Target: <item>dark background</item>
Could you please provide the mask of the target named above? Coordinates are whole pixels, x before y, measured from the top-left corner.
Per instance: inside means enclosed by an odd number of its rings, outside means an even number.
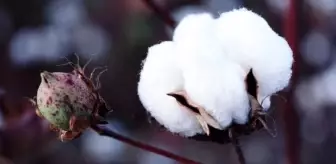
[[[109,127],[119,133],[194,160],[209,164],[237,164],[236,153],[230,144],[221,145],[208,142],[199,142],[174,136],[162,129],[149,119],[136,94],[136,87],[141,61],[145,58],[148,47],[161,41],[171,39],[171,29],[141,0],[0,0],[0,92],[1,96],[0,123],[0,164],[113,164],[157,164],[171,164],[177,162],[125,144],[111,138],[101,137],[89,130],[80,138],[72,142],[62,143],[56,139],[55,134],[48,131],[46,123],[35,116],[33,110],[23,97],[34,97],[40,82],[39,73],[44,70],[53,71],[71,71],[71,67],[55,65],[65,63],[64,55],[75,62],[75,57],[71,54],[75,52],[80,55],[81,65],[91,58],[94,58],[89,68],[108,65],[109,71],[102,76],[102,95],[114,110],[109,119]],[[288,100],[287,104],[274,99],[275,108],[274,115],[277,122],[278,137],[273,138],[264,131],[259,131],[241,139],[243,152],[249,164],[315,164],[319,163],[328,164],[336,163],[335,149],[336,143],[336,86],[332,83],[336,82],[335,45],[335,22],[336,0],[185,0],[157,0],[155,1],[178,21],[187,13],[204,10],[217,14],[243,5],[263,16],[276,31],[287,39],[295,53],[294,73],[292,86],[284,94]]]

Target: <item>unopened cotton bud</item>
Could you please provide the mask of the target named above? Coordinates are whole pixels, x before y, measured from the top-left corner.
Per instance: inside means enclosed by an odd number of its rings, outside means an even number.
[[[99,116],[99,112],[107,113],[109,110],[102,98],[98,93],[95,85],[93,85],[92,81],[85,76],[82,69],[78,68],[71,73],[55,72],[52,73],[45,71],[41,73],[41,83],[37,91],[36,102],[32,102],[36,105],[36,113],[41,117],[47,120],[50,124],[51,129],[59,133],[59,137],[62,141],[71,140],[80,135],[84,130],[92,125],[101,124],[105,124],[103,117]]]
[[[46,72],[41,73],[41,83],[37,93],[37,105],[40,112],[44,118],[54,125],[64,130],[69,130],[69,125],[71,115],[90,117],[91,113],[94,108],[94,105],[97,99],[84,81],[74,74],[58,72],[52,73],[44,71]]]
[[[192,113],[182,108],[173,97],[166,95],[169,93],[183,89],[183,79],[181,69],[177,67],[176,58],[177,60],[175,44],[172,42],[166,41],[148,48],[148,53],[146,58],[143,62],[143,66],[140,75],[140,79],[138,85],[138,94],[141,102],[148,112],[161,124],[171,132],[179,134],[186,137],[195,135],[199,133],[203,133],[201,127]]]

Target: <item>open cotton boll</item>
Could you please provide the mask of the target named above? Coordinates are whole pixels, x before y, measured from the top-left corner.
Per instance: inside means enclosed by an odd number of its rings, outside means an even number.
[[[244,8],[240,8],[227,12],[221,14],[216,23],[215,31],[218,42],[228,58],[240,64],[246,71],[247,74],[251,68],[258,84],[258,93],[257,98],[260,104],[264,98],[273,94],[285,88],[288,84],[292,74],[293,52],[285,39],[277,34],[268,24],[265,19],[255,13]],[[268,109],[270,105],[270,98],[268,97],[262,105],[266,109]]]
[[[181,70],[177,67],[176,60],[175,44],[172,42],[166,41],[148,48],[148,54],[143,63],[143,67],[140,74],[140,79],[138,85],[138,94],[141,102],[148,112],[161,124],[171,132],[179,134],[186,137],[193,136],[204,132],[201,128],[194,115],[185,109],[181,108],[173,97],[166,95],[169,93],[181,90],[183,86],[183,79]]]
[[[248,98],[244,82],[245,76],[244,71],[240,65],[228,61],[219,46],[216,42],[214,34],[215,20],[209,13],[202,13],[200,14],[192,14],[185,17],[175,29],[173,40],[175,41],[178,55],[178,62],[182,70],[184,81],[185,79],[184,87],[189,97],[200,106],[204,107],[207,112],[219,122],[223,129],[230,125],[233,119],[237,123],[245,124],[248,118],[249,108]]]
[[[250,108],[249,103],[248,96],[245,87],[243,72],[244,72],[240,66],[234,63],[228,62],[203,62],[201,59],[197,62],[191,62],[195,60],[191,60],[190,63],[187,61],[183,63],[188,66],[183,68],[183,76],[185,80],[185,89],[187,93],[193,101],[197,102],[200,106],[204,107],[207,112],[216,119],[219,123],[224,129],[230,125],[233,119],[237,124],[245,124],[247,121]]]
[[[246,91],[244,79],[245,79],[245,73],[241,66],[225,59],[219,50],[219,48],[216,44],[212,44],[208,39],[198,39],[193,41],[191,45],[187,46],[183,46],[177,43],[177,54],[179,54],[179,58],[178,63],[182,69],[184,81],[184,88],[190,98],[199,105],[203,107],[219,123],[223,129],[227,128],[232,122],[232,120],[239,124],[245,124],[248,119],[249,109],[250,111],[248,96]]]

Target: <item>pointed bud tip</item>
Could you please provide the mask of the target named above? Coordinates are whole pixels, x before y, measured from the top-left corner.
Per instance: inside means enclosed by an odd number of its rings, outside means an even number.
[[[47,83],[51,81],[49,80],[52,80],[54,76],[54,74],[50,72],[46,71],[44,71],[40,73],[40,76],[42,80],[42,83]]]
[[[41,78],[46,77],[51,75],[51,73],[47,71],[44,71],[40,73],[40,76],[43,77]]]
[[[167,93],[168,96],[175,96],[177,94],[171,93]]]

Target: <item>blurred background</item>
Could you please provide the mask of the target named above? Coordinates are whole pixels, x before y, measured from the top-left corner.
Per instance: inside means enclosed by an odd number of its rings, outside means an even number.
[[[121,134],[199,162],[209,164],[237,164],[237,157],[231,144],[220,145],[215,143],[190,140],[172,135],[151,121],[138,99],[136,89],[141,62],[145,58],[148,47],[161,41],[170,39],[172,30],[141,0],[0,0],[0,164],[157,164],[175,164],[175,161],[128,145],[111,138],[102,137],[89,130],[80,138],[72,142],[62,143],[56,139],[55,134],[49,131],[45,122],[35,116],[34,111],[24,97],[34,97],[40,82],[39,73],[44,70],[53,71],[72,71],[70,66],[55,66],[67,62],[61,57],[66,57],[75,62],[75,56],[70,54],[76,53],[80,56],[81,64],[85,64],[89,59],[93,59],[89,69],[99,66],[108,66],[109,71],[102,76],[102,95],[114,110],[109,119],[109,128]],[[188,13],[207,11],[215,14],[244,6],[263,16],[275,31],[286,38],[295,52],[295,64],[292,85],[283,93],[288,101],[287,103],[274,99],[274,116],[277,122],[278,137],[273,138],[263,130],[241,138],[242,148],[248,164],[332,164],[336,163],[336,113],[335,107],[336,103],[336,61],[335,57],[336,49],[335,35],[336,21],[332,19],[336,14],[336,0],[169,0],[153,0],[162,8],[171,14],[177,22]]]

